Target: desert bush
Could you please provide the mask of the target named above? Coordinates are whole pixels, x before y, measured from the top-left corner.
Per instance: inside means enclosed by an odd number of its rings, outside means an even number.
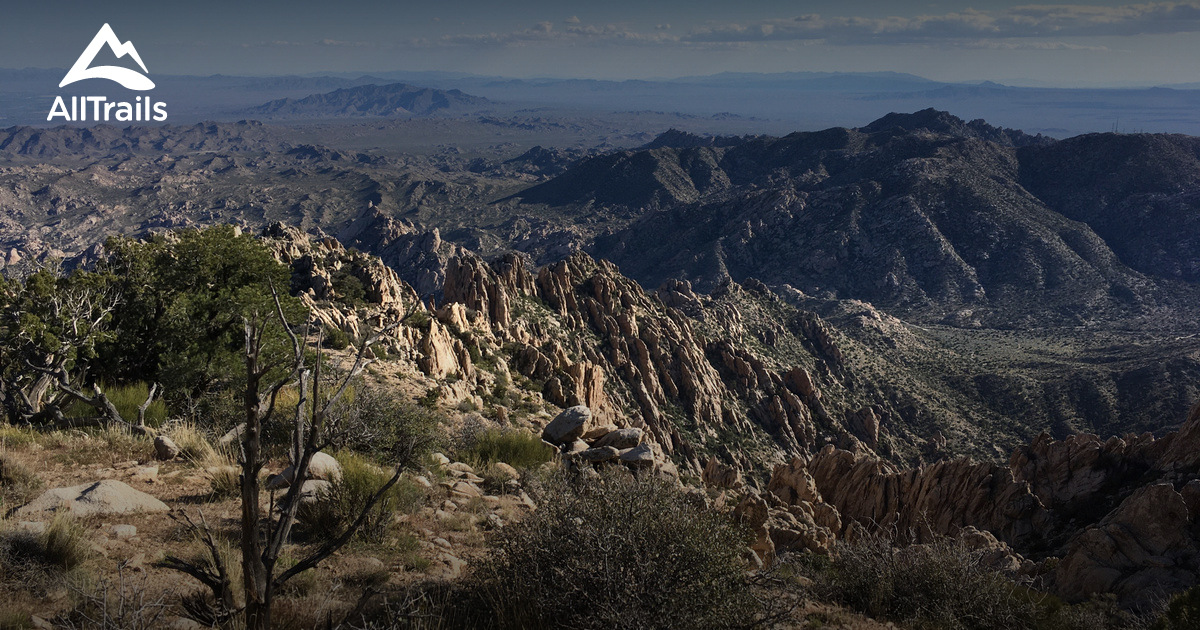
[[[983,552],[970,549],[961,541],[947,538],[920,545],[896,547],[890,537],[881,535],[864,535],[852,542],[840,543],[831,559],[808,558],[809,575],[813,580],[812,590],[818,599],[833,601],[874,618],[894,621],[912,628],[979,630],[1001,630],[1038,627],[1040,620],[1038,594],[983,564]]]
[[[0,517],[11,508],[17,507],[32,499],[42,487],[42,480],[36,475],[11,457],[0,453]]]
[[[232,465],[211,466],[206,472],[210,483],[210,496],[217,500],[235,498],[240,495],[240,479],[241,469]]]
[[[361,386],[361,382],[344,396],[330,420],[339,427],[338,446],[356,452],[366,454],[382,464],[409,466],[421,461],[437,445],[437,430],[441,417],[439,413],[427,407],[404,400],[383,388]]]
[[[1158,620],[1152,625],[1153,630],[1179,630],[1200,628],[1200,586],[1196,586],[1173,597],[1169,602],[1166,609]]]
[[[537,436],[522,430],[487,429],[473,436],[473,440],[458,455],[458,459],[478,468],[498,462],[502,462],[517,468],[533,468],[551,460],[554,454],[552,449]]]
[[[118,566],[116,580],[101,579],[94,584],[87,583],[70,585],[76,603],[69,611],[54,618],[53,625],[57,628],[72,630],[146,630],[162,627],[163,617],[168,607],[164,602],[167,593],[160,593],[156,598],[146,595],[146,577],[144,573],[138,581],[130,578],[124,564]]]
[[[717,628],[749,625],[757,611],[743,575],[742,554],[748,542],[746,534],[723,516],[694,507],[676,488],[657,478],[638,478],[615,469],[594,480],[555,474],[535,489],[540,507],[526,518],[500,531],[492,541],[492,554],[477,572],[482,588],[501,627],[642,628]]]
[[[341,477],[332,482],[327,495],[318,500],[302,503],[297,512],[297,520],[308,537],[314,540],[327,540],[341,535],[360,513],[370,498],[391,479],[393,471],[380,468],[360,455],[343,451],[335,456],[342,468]],[[402,478],[389,489],[372,509],[356,535],[360,539],[372,542],[379,542],[385,539],[397,511],[411,512],[423,502],[425,492],[412,481]]]
[[[398,592],[390,593],[387,599],[378,598],[379,602],[363,611],[361,617],[348,619],[350,627],[366,630],[445,630],[464,628],[487,628],[495,625],[495,620],[488,617],[488,603],[480,597],[479,591],[454,581],[439,580],[410,584]]]
[[[912,629],[963,630],[1021,629],[1040,630],[1143,630],[1148,626],[1146,617],[1121,608],[1114,597],[1101,598],[1070,605],[1054,596],[1037,590],[1027,581],[1020,581],[990,568],[983,561],[984,551],[970,548],[963,541],[944,537],[925,544],[897,547],[894,536],[875,534],[839,543],[832,557],[803,554],[789,556],[784,563],[799,565],[800,573],[812,579],[809,595],[818,600],[837,603],[876,619],[891,621]]]
[[[323,338],[323,346],[336,350],[343,350],[350,346],[352,341],[349,335],[340,329],[334,328],[330,328],[325,331]]]

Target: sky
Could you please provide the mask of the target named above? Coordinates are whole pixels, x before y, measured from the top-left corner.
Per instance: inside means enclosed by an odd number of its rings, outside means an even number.
[[[735,72],[837,71],[854,72],[897,71],[944,81],[993,81],[1027,85],[1094,86],[1151,85],[1200,82],[1200,2],[1134,4],[1084,0],[1071,6],[995,0],[971,2],[723,0],[493,1],[468,0],[293,2],[211,0],[206,2],[63,0],[55,2],[25,2],[0,10],[0,68],[69,68],[102,24],[109,23],[122,41],[132,41],[152,74],[252,75],[442,71],[525,78],[653,79]]]

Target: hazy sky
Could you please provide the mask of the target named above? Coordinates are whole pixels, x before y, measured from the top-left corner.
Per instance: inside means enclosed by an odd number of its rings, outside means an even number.
[[[0,67],[69,67],[103,23],[110,23],[121,40],[132,40],[153,74],[264,74],[406,70],[438,70],[521,77],[661,78],[731,71],[901,71],[941,80],[1041,81],[1057,85],[1200,82],[1200,2],[1133,4],[1091,1],[1069,5],[1035,5],[997,0],[970,3],[883,1],[675,0],[650,0],[481,2],[468,0],[235,2],[224,0],[188,2],[27,1],[8,0],[0,13]]]

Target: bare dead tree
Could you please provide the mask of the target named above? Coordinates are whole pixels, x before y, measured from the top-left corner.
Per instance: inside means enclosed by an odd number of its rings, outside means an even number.
[[[261,630],[269,627],[274,593],[291,578],[316,566],[351,540],[379,501],[400,478],[406,458],[401,458],[390,479],[370,497],[355,520],[340,535],[324,543],[290,568],[277,573],[276,565],[293,528],[304,485],[313,457],[331,444],[331,437],[338,430],[334,410],[353,380],[375,361],[370,348],[406,320],[420,305],[415,305],[405,316],[365,338],[358,347],[352,367],[333,382],[331,395],[322,395],[322,369],[324,352],[318,340],[316,357],[311,368],[307,367],[304,349],[312,327],[306,324],[301,335],[288,322],[277,289],[271,284],[275,318],[284,330],[291,345],[291,357],[268,359],[264,354],[269,318],[255,312],[244,319],[246,380],[243,400],[244,426],[239,443],[241,511],[240,544],[244,586],[244,612],[246,629]],[[279,393],[292,384],[299,390],[299,400],[292,423],[290,453],[294,475],[284,497],[263,516],[259,475],[267,460],[263,451],[263,428],[275,418]],[[214,545],[209,545],[212,567],[201,566],[172,557],[161,565],[188,573],[212,589],[219,601],[229,601],[222,577],[228,571]]]
[[[74,428],[103,425],[124,427],[138,434],[145,434],[147,430],[145,423],[145,413],[156,397],[158,385],[152,384],[145,400],[137,409],[136,421],[126,420],[118,409],[108,398],[98,384],[92,383],[90,395],[71,382],[71,376],[64,367],[54,371],[28,363],[29,368],[49,376],[53,379],[54,386],[69,399],[78,401],[96,410],[97,415],[83,418],[68,418],[62,412],[63,405],[59,403],[46,405],[42,415],[44,423],[52,424],[59,428]],[[48,415],[50,420],[46,421]]]

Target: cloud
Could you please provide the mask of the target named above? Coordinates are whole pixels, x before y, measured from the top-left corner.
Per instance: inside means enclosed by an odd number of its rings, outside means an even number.
[[[934,15],[874,18],[812,14],[742,23],[713,23],[686,31],[661,23],[640,31],[625,24],[585,24],[575,15],[557,23],[546,20],[512,31],[453,34],[380,43],[327,40],[316,42],[319,46],[352,48],[515,47],[557,46],[662,46],[738,49],[773,43],[789,47],[812,45],[924,45],[951,48],[1010,50],[1109,50],[1092,42],[1069,42],[1070,38],[1135,36],[1161,34],[1200,33],[1200,1],[1183,3],[1157,2],[1119,6],[1073,5],[1031,5],[984,11],[971,9]],[[250,45],[284,47],[312,45],[283,41]]]
[[[794,18],[767,20],[744,24],[719,24],[696,29],[681,39],[686,42],[721,43],[820,40],[833,44],[902,44],[948,42],[968,43],[980,40],[1147,35],[1200,32],[1200,3],[1150,3],[1114,7],[1079,5],[1031,5],[996,11],[967,10],[937,15],[877,18],[849,17],[826,17],[815,14],[802,15]]]
[[[432,40],[425,39],[413,40],[413,44],[421,46],[448,45],[468,45],[521,46],[542,43],[581,44],[630,43],[647,45],[678,42],[680,37],[666,34],[665,32],[643,33],[614,24],[598,25],[586,25],[572,24],[568,21],[566,28],[557,29],[552,22],[539,22],[528,28],[508,32],[496,33],[448,35]]]

